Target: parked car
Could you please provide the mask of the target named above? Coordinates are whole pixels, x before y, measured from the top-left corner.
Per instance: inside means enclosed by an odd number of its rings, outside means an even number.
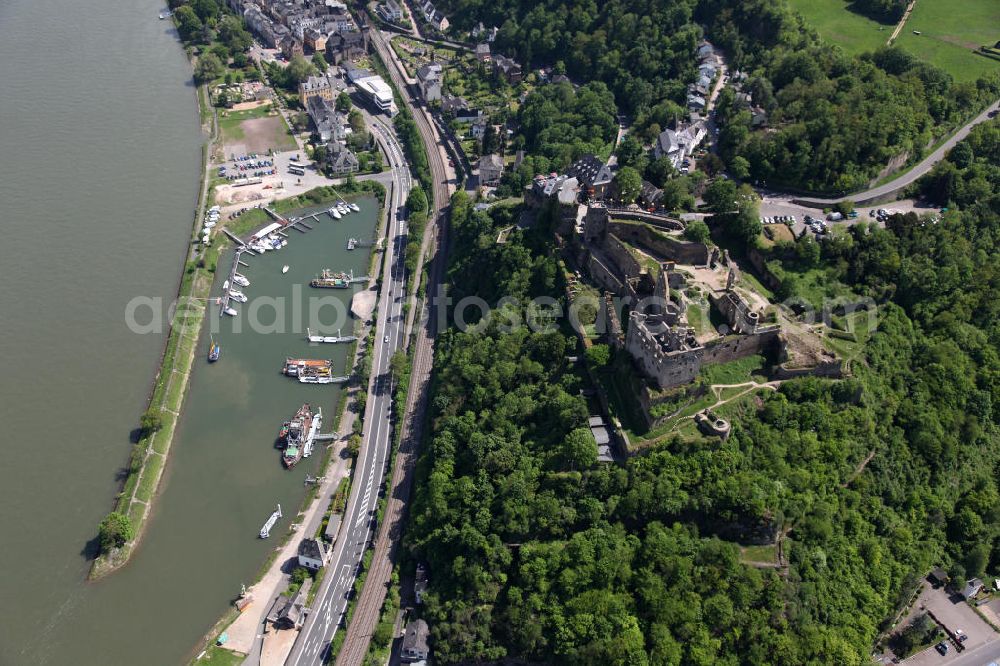
[[[852,219],[856,219],[859,215],[859,214],[855,209],[848,214],[848,218]]]
[[[827,220],[832,221],[839,221],[843,219],[843,215],[839,212],[832,212],[827,215]]]
[[[949,649],[947,644],[942,641],[935,646],[935,649],[943,656],[947,654]]]

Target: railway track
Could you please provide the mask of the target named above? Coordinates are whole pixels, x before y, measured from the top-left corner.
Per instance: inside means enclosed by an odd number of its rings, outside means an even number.
[[[428,314],[418,325],[411,372],[411,380],[402,421],[402,434],[400,448],[395,457],[383,520],[376,539],[372,561],[354,613],[336,661],[338,666],[359,666],[365,658],[387,591],[405,523],[419,445],[421,441],[433,360],[433,342],[437,333],[435,305],[432,301],[425,304]],[[426,294],[435,294],[443,278],[447,254],[447,208],[450,196],[450,188],[438,140],[425,111],[416,106],[390,47],[381,34],[374,31],[372,39],[406,105],[411,111],[428,154],[433,183],[431,202],[433,213],[417,265],[423,265],[423,258],[430,255],[432,259]]]

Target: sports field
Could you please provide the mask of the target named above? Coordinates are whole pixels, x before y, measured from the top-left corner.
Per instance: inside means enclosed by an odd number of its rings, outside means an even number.
[[[914,9],[897,40],[898,44],[925,60],[945,70],[958,80],[974,80],[982,75],[1000,70],[1000,62],[972,53],[982,44],[993,44],[1000,39],[1000,2],[996,0],[916,0]],[[827,42],[837,44],[847,51],[854,54],[873,50],[885,44],[892,32],[894,25],[883,25],[849,10],[850,2],[843,0],[788,0],[791,8],[803,15]],[[916,35],[914,29],[922,34]]]
[[[893,25],[883,25],[860,14],[848,10],[851,3],[846,0],[789,0],[790,7],[802,15],[817,31],[825,41],[838,45],[851,55],[872,51],[885,44],[892,32]]]

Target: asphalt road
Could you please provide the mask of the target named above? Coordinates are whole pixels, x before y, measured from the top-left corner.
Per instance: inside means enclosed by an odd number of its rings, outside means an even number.
[[[330,564],[302,629],[286,662],[290,666],[322,663],[327,655],[330,643],[339,628],[364,553],[375,529],[376,509],[391,447],[391,418],[392,405],[390,360],[394,352],[405,344],[403,307],[405,284],[404,253],[406,238],[404,204],[411,185],[411,177],[401,148],[389,127],[377,122],[372,129],[385,149],[392,169],[393,183],[386,233],[386,250],[375,332],[374,353],[364,420],[363,438],[356,465],[348,505]]]
[[[800,197],[762,191],[761,194],[775,198],[784,197],[788,199],[796,199],[801,202],[817,208],[829,207],[840,201],[850,200],[860,204],[887,199],[902,190],[930,171],[936,163],[942,160],[947,152],[967,136],[974,127],[990,118],[990,114],[1000,109],[1000,99],[990,105],[981,113],[960,129],[940,146],[909,171],[901,176],[883,185],[864,191],[837,198]]]

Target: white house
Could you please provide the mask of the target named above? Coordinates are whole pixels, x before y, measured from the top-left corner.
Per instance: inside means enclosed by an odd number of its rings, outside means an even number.
[[[654,147],[654,156],[658,158],[667,156],[675,168],[679,168],[684,159],[691,155],[705,137],[707,132],[703,124],[699,122],[685,127],[679,126],[678,130],[664,130],[658,137]]]
[[[325,546],[322,541],[309,538],[300,542],[298,550],[298,561],[299,565],[311,570],[317,570],[325,566],[328,555]]]

